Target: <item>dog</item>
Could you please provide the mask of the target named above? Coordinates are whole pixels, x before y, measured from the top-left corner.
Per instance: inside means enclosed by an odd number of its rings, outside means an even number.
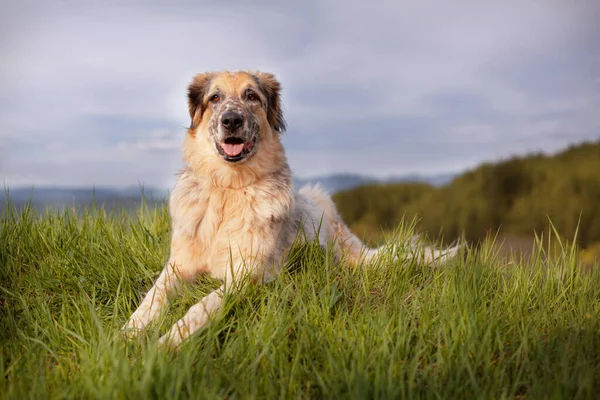
[[[274,279],[281,271],[292,245],[302,231],[302,240],[317,241],[323,247],[331,245],[335,258],[351,264],[371,262],[383,252],[383,248],[368,248],[344,224],[331,198],[318,187],[307,186],[295,192],[292,183],[292,174],[280,139],[286,128],[281,101],[281,86],[273,74],[260,72],[226,71],[203,73],[195,76],[188,89],[188,101],[191,123],[182,146],[185,165],[170,196],[169,203],[172,226],[169,259],[153,286],[123,328],[129,337],[133,337],[155,319],[167,305],[167,296],[183,281],[192,281],[200,274],[206,274],[223,281],[223,285],[200,300],[158,341],[163,346],[176,347],[205,324],[221,306],[223,295],[236,289],[242,280],[264,284]],[[427,263],[446,261],[457,253],[459,245],[443,251],[419,246],[414,241],[410,244],[417,252],[412,253]]]

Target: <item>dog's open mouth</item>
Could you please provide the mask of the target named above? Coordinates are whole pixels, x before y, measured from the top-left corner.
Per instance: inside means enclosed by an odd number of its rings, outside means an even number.
[[[223,143],[216,142],[216,146],[219,153],[226,161],[233,162],[237,162],[243,159],[248,155],[254,151],[256,143],[256,135],[249,140],[245,142],[242,138],[236,137],[230,137],[226,139]]]

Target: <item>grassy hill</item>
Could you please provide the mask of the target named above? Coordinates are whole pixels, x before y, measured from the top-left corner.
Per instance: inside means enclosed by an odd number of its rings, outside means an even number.
[[[373,240],[383,231],[394,227],[403,219],[419,218],[418,229],[434,237],[442,235],[446,238],[453,239],[464,233],[467,239],[477,242],[490,233],[494,234],[500,229],[505,234],[533,236],[534,232],[540,234],[548,231],[550,219],[560,234],[569,239],[575,238],[576,231],[578,244],[584,248],[600,240],[600,154],[600,141],[581,144],[554,155],[537,154],[524,157],[515,157],[501,162],[484,164],[455,178],[451,183],[441,187],[422,184],[367,185],[335,194],[334,198],[344,219],[358,232]]]
[[[293,264],[274,283],[226,298],[225,310],[176,354],[158,351],[155,340],[194,303],[219,284],[202,278],[195,287],[183,287],[182,296],[172,300],[171,307],[143,337],[127,343],[118,330],[139,303],[141,294],[151,286],[168,255],[169,221],[166,207],[140,208],[133,218],[125,213],[107,213],[99,209],[50,211],[42,215],[29,210],[0,213],[0,398],[16,399],[31,398],[376,398],[593,398],[600,388],[600,268],[587,273],[578,268],[574,250],[564,246],[547,261],[535,256],[527,268],[497,261],[488,243],[477,250],[467,249],[464,256],[439,269],[387,258],[378,264],[350,268],[338,264],[314,246],[296,247]],[[401,227],[400,236],[410,236],[413,232]],[[423,189],[416,185],[414,195]]]

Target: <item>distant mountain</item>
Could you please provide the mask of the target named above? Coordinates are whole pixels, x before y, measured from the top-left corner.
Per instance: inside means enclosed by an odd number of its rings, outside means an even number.
[[[376,178],[352,174],[335,174],[333,175],[323,176],[308,178],[294,178],[294,185],[296,189],[298,189],[306,185],[314,185],[318,184],[328,192],[333,193],[338,191],[376,182],[378,182]]]
[[[167,197],[168,191],[163,189],[134,187],[122,188],[124,189],[106,187],[92,188],[78,187],[74,188],[58,187],[17,187],[15,188],[10,188],[6,194],[10,203],[18,207],[21,207],[29,203],[37,209],[42,210],[48,207],[54,207],[61,208],[94,204],[108,208],[106,209],[119,208],[133,208],[141,204],[143,191],[144,196],[149,203],[164,201]],[[0,203],[0,210],[4,209],[6,205],[6,200]]]
[[[382,179],[354,174],[336,174],[309,178],[294,178],[294,187],[299,188],[307,184],[313,185],[318,183],[330,193],[335,193],[342,190],[345,190],[368,184],[374,184],[378,183],[382,184],[395,183],[418,182],[428,183],[434,186],[442,186],[451,182],[456,175],[454,174],[440,174],[430,176],[415,174],[400,176],[394,176]]]
[[[107,187],[88,188],[82,187],[69,188],[65,187],[41,187],[21,187],[9,188],[8,195],[10,203],[20,207],[30,202],[37,210],[42,210],[48,207],[62,208],[93,204],[102,205],[108,209],[117,208],[132,208],[138,206],[141,202],[143,192],[147,201],[151,203],[165,201],[170,190],[165,189],[134,186],[122,189]],[[294,178],[294,187],[299,188],[307,184],[320,184],[329,194],[363,185],[377,183],[426,182],[438,187],[447,183],[455,176],[449,174],[432,176],[412,175],[393,177],[382,179],[354,174],[335,174],[331,175],[309,178]],[[5,208],[6,201],[0,201],[0,210]]]

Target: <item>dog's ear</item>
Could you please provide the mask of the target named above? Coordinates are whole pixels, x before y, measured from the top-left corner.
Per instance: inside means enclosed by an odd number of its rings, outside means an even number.
[[[282,134],[286,129],[286,123],[284,119],[280,96],[281,86],[273,74],[267,73],[257,72],[253,74],[257,79],[259,86],[267,98],[267,119],[272,128]]]
[[[209,85],[212,78],[212,73],[204,73],[202,74],[197,74],[193,79],[188,88],[188,103],[191,122],[190,129],[194,129],[200,122],[204,111],[203,106],[203,100]]]

